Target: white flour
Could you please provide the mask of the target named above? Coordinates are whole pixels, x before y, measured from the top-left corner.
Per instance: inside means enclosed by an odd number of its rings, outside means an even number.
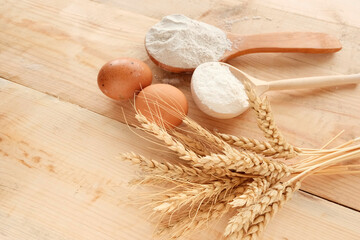
[[[249,106],[248,99],[243,85],[240,80],[235,77],[231,72],[228,67],[216,62],[208,62],[197,67],[193,74],[191,82],[191,89],[194,100],[197,105],[202,111],[211,116],[224,119],[235,117],[245,111]]]
[[[212,61],[217,61],[222,57],[226,50],[230,50],[232,44],[224,32],[220,29],[208,24],[191,19],[183,15],[170,15],[165,17],[158,23],[151,28],[146,35],[145,42],[147,50],[156,60],[169,66],[184,68],[195,68],[202,63]]]

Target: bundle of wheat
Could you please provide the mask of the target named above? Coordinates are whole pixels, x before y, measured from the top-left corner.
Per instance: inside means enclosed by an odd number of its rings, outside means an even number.
[[[261,99],[255,93],[249,83],[245,83],[246,89],[251,107],[256,113],[259,128],[263,131],[268,141],[263,141],[220,133],[211,133],[189,118],[184,116],[183,122],[185,127],[167,130],[137,112],[136,117],[140,124],[139,128],[153,135],[178,156],[175,164],[168,162],[159,162],[134,153],[128,153],[122,154],[122,158],[140,166],[144,174],[131,183],[142,185],[152,185],[163,189],[153,194],[148,193],[147,197],[148,203],[144,205],[158,221],[156,235],[167,239],[183,237],[199,229],[207,227],[212,220],[216,220],[232,209],[237,209],[236,213],[229,221],[224,233],[225,239],[258,239],[273,216],[292,196],[299,188],[303,179],[311,174],[318,174],[351,173],[360,172],[356,165],[346,165],[338,166],[334,164],[360,156],[360,144],[356,144],[359,138],[350,141],[334,148],[325,149],[326,145],[320,149],[297,148],[288,143],[276,125],[272,113],[269,102],[266,98]],[[285,160],[295,158],[291,163]]]

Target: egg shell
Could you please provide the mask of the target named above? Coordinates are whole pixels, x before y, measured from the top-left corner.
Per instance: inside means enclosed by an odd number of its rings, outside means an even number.
[[[108,62],[101,68],[98,74],[98,85],[101,91],[107,96],[113,99],[118,100],[125,100],[133,97],[135,93],[144,88],[150,85],[152,81],[152,74],[151,70],[148,65],[141,61],[137,59],[131,58],[119,58]]]
[[[164,126],[167,130],[175,127],[181,124],[183,117],[187,115],[188,111],[188,102],[185,95],[177,88],[171,85],[167,84],[155,84],[147,87],[142,90],[137,96],[135,100],[135,108],[150,121],[154,122],[160,126]]]

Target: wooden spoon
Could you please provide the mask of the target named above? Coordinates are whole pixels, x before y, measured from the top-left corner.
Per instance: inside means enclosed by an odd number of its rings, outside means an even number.
[[[226,51],[222,57],[217,61],[225,62],[231,59],[242,55],[254,53],[279,52],[311,53],[332,53],[341,50],[342,46],[337,38],[324,33],[302,32],[287,32],[283,33],[272,33],[252,35],[244,36],[231,33],[227,33],[227,38],[233,42],[231,50]],[[193,72],[196,68],[182,68],[166,65],[168,64],[157,61],[156,56],[152,56],[146,48],[146,50],[151,60],[157,65],[164,70],[176,73],[180,73],[184,72],[189,73]]]
[[[296,89],[313,88],[317,88],[340,85],[351,84],[355,84],[360,83],[360,74],[343,75],[325,76],[314,77],[300,78],[289,79],[270,81],[266,81],[258,79],[228,64],[224,63],[220,63],[221,65],[229,67],[229,69],[234,76],[241,81],[248,80],[253,86],[257,94],[260,95],[268,91],[277,90],[289,90]],[[207,114],[216,118],[225,119],[232,118],[237,116],[244,112],[247,108],[240,109],[236,112],[226,113],[226,114],[214,111],[211,106],[207,106],[203,103],[202,96],[198,96],[196,93],[196,89],[193,89],[195,85],[192,79],[191,85],[192,89],[191,90],[194,100],[196,104],[201,110]]]

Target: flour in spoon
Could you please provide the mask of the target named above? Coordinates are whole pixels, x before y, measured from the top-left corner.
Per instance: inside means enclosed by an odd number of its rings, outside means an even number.
[[[195,68],[202,63],[212,61],[217,61],[222,57],[226,50],[231,50],[232,43],[227,37],[225,32],[220,29],[208,24],[191,19],[183,15],[170,15],[165,17],[158,23],[151,28],[146,35],[145,42],[148,53],[158,61],[172,67],[183,68]]]
[[[249,107],[248,98],[244,86],[241,81],[232,74],[228,66],[223,65],[218,62],[207,62],[197,67],[192,76],[191,83],[191,89],[195,103],[205,113],[216,118],[220,118],[225,119],[234,117],[245,111]]]

